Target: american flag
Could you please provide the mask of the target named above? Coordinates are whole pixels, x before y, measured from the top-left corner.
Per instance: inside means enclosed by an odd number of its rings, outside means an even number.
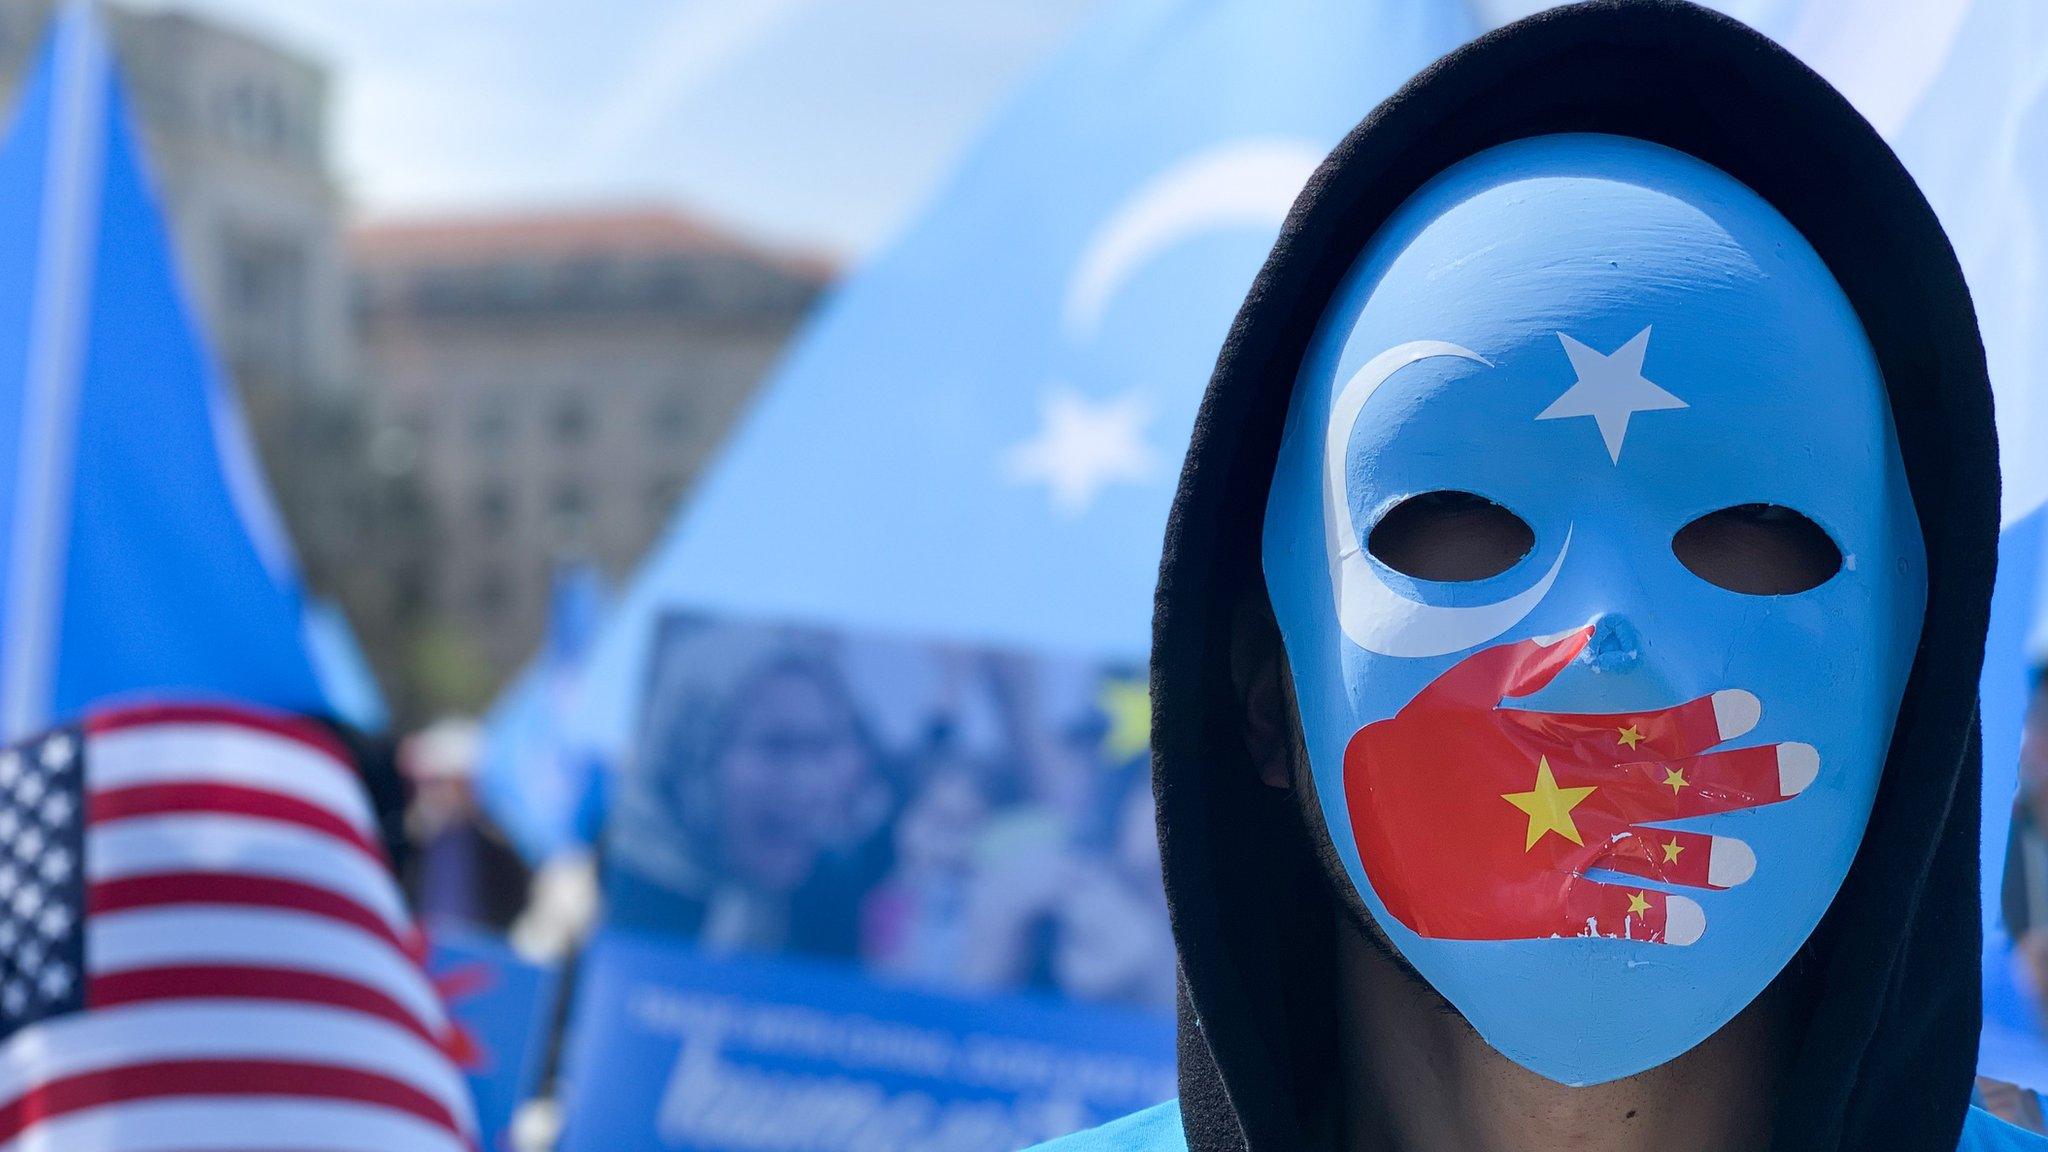
[[[151,706],[110,711],[0,754],[0,1152],[468,1152],[475,1144],[471,1103],[448,1048],[451,1032],[439,998],[418,964],[417,937],[376,837],[372,812],[345,749],[312,724],[235,707]]]

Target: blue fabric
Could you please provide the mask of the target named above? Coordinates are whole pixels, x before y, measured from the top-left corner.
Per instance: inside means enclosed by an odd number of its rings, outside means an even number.
[[[1186,1146],[1178,1101],[1162,1104],[1099,1127],[1039,1146],[1034,1152],[1185,1152]],[[2048,1148],[2048,1138],[2019,1129],[1977,1108],[1971,1108],[1957,1152],[2028,1152]]]
[[[164,221],[101,30],[87,5],[68,5],[21,96],[0,160],[0,346],[13,352],[0,361],[0,612],[1,727],[28,729],[113,697],[152,694],[226,697],[298,711],[331,711],[308,651],[300,579],[236,407],[181,291]]]
[[[477,1109],[483,1149],[510,1149],[509,1129],[518,1104],[529,1095],[546,1051],[556,993],[557,970],[525,961],[499,937],[480,929],[438,924],[431,931],[427,969],[448,1002],[449,1015],[475,1045],[474,1057],[463,1069]]]
[[[1135,1113],[1105,1125],[1050,1142],[1028,1152],[1185,1152],[1186,1146],[1179,1103],[1175,1100]]]
[[[2048,1139],[2014,1126],[1978,1108],[1972,1107],[1968,1113],[1962,1138],[1958,1146],[1958,1152],[2037,1152],[2042,1149],[2048,1149]]]
[[[306,606],[306,639],[321,685],[337,717],[364,732],[381,733],[389,727],[390,713],[381,689],[344,610],[331,600],[311,599]]]
[[[557,855],[591,843],[600,820],[589,810],[599,797],[601,784],[594,761],[569,739],[577,684],[587,653],[609,606],[603,578],[594,566],[579,563],[556,572],[542,651],[486,715],[476,781],[478,801],[529,864],[537,865]]]
[[[1982,727],[1984,811],[1980,870],[1984,880],[1984,1021],[1979,1040],[1978,1074],[2038,1089],[2048,1087],[2048,1035],[2044,1035],[2036,995],[2014,978],[2011,937],[2002,921],[2000,892],[2018,782],[2019,751],[2028,699],[2044,655],[2030,636],[2048,625],[2041,585],[2048,572],[2042,560],[2048,510],[2036,509],[2001,533],[1998,567],[1979,694]]]
[[[1712,0],[1712,5],[1746,20],[1791,49],[1841,90],[1887,138],[1939,216],[1967,277],[1982,330],[1998,411],[2005,520],[2009,524],[2048,498],[2048,454],[2032,448],[2048,435],[2048,326],[2040,323],[2046,286],[2037,272],[2048,256],[2048,28],[2038,0],[1976,0],[1907,5],[1896,10],[1906,19],[1892,19],[1889,7],[1825,0]]]
[[[1993,880],[2002,873],[2027,677],[2040,663],[2048,636],[2037,608],[2042,501],[2048,497],[2048,454],[2039,447],[2048,434],[2048,325],[2040,322],[2047,285],[2037,271],[2048,258],[2048,23],[2037,0],[1995,0],[1913,5],[1898,11],[1908,19],[1875,19],[1859,5],[1805,0],[1708,0],[1784,43],[1839,88],[1883,133],[1939,216],[1969,282],[1996,397],[2006,537],[2001,543],[1997,590],[1982,683],[1983,766],[1982,875]],[[2035,1044],[1987,1046],[1980,1073],[2017,1082],[2039,1071],[2047,1054],[2034,1027]],[[1995,888],[1982,903],[1987,954],[2005,948]]]
[[[668,936],[612,930],[598,932],[580,956],[572,1015],[563,1049],[560,1096],[567,1122],[557,1147],[563,1152],[616,1152],[623,1149],[856,1148],[1022,1148],[1073,1126],[1101,1122],[1173,1090],[1172,1020],[1103,1005],[1062,1002],[1029,995],[958,997],[875,981],[836,965],[765,956],[716,956]],[[1139,1133],[1175,1126],[1155,1121],[1136,1125]],[[1168,1147],[1149,1142],[1081,1147]]]
[[[590,741],[615,756],[631,731],[656,621],[678,607],[1134,659],[1146,652],[1160,544],[1178,458],[1230,320],[1304,178],[1365,109],[1473,30],[1464,4],[1333,0],[1117,0],[997,119],[915,226],[846,283],[801,340],[632,586],[591,663],[584,713]]]

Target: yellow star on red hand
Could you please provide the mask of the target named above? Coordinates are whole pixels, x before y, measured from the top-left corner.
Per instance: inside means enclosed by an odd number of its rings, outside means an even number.
[[[1618,729],[1618,743],[1626,746],[1633,751],[1638,745],[1644,738],[1637,725],[1632,724],[1626,727]]]
[[[1501,795],[1504,799],[1528,815],[1529,819],[1524,851],[1531,849],[1545,834],[1555,833],[1574,844],[1582,846],[1583,840],[1570,814],[1572,810],[1596,790],[1593,786],[1562,788],[1557,785],[1546,759],[1539,757],[1538,775],[1531,791]]]
[[[1674,839],[1662,845],[1663,863],[1677,863],[1680,854],[1685,847]]]
[[[1629,902],[1628,915],[1644,917],[1649,909],[1649,903],[1644,892],[1636,892],[1630,894],[1628,898]]]
[[[1670,787],[1675,797],[1685,787],[1689,786],[1690,782],[1685,778],[1683,769],[1667,769],[1666,776],[1662,783]]]

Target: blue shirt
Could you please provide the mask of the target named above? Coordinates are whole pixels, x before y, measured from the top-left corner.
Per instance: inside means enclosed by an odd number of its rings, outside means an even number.
[[[1186,1152],[1178,1102],[1168,1102],[1123,1118],[1106,1125],[1041,1145],[1034,1152]],[[1958,1152],[2043,1152],[2048,1149],[2048,1139],[2017,1128],[1973,1106],[1969,1111]]]

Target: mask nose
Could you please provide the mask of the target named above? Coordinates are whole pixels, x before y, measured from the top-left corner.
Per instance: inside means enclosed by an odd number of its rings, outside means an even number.
[[[1641,657],[1641,644],[1638,632],[1625,618],[1617,614],[1606,613],[1593,620],[1593,633],[1579,659],[1598,672],[1617,673],[1631,670],[1639,664]]]

